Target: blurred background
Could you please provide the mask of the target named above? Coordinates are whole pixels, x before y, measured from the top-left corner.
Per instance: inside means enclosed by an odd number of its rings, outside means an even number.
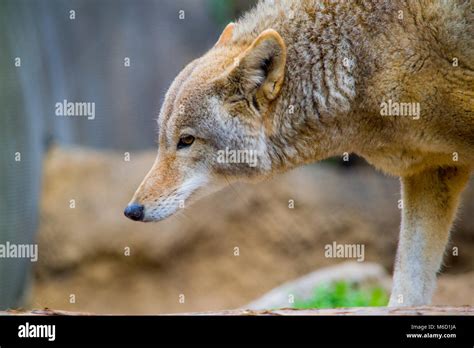
[[[237,185],[197,203],[183,215],[155,224],[138,224],[126,219],[121,212],[153,162],[156,151],[156,118],[166,90],[175,76],[186,64],[212,47],[225,25],[255,4],[253,0],[80,0],[62,1],[0,0],[0,243],[38,243],[39,259],[34,264],[27,259],[0,258],[0,308],[51,308],[104,313],[162,313],[227,309],[244,306],[281,284],[322,268],[351,260],[325,258],[324,246],[333,242],[365,245],[365,262],[377,262],[386,274],[378,274],[380,286],[386,289],[396,249],[399,221],[398,201],[400,197],[397,179],[382,176],[353,155],[349,161],[335,159],[302,168],[257,186]],[[474,193],[471,184],[464,197],[464,204],[449,247],[435,302],[443,304],[474,304],[471,290],[474,284]],[[56,116],[55,104],[63,101],[95,103],[95,119]]]

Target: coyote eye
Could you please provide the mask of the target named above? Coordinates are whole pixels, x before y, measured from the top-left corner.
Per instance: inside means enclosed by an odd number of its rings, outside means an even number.
[[[183,135],[179,140],[178,144],[177,145],[177,149],[181,149],[187,147],[188,147],[193,144],[194,140],[195,140],[194,136],[190,135]]]

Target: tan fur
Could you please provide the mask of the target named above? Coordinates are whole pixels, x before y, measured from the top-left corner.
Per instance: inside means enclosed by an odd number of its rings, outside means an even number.
[[[429,303],[451,224],[455,216],[460,194],[473,170],[474,154],[474,24],[471,1],[346,1],[334,2],[313,0],[299,1],[277,1],[261,3],[235,24],[227,27],[214,47],[202,57],[189,64],[174,81],[168,92],[159,117],[159,152],[157,161],[130,202],[145,205],[145,221],[159,221],[178,210],[179,202],[197,198],[234,180],[249,180],[265,178],[300,165],[347,153],[357,153],[386,174],[401,176],[403,201],[402,224],[391,305],[405,305]],[[245,151],[254,150],[258,153],[258,165],[223,162],[218,155],[224,149]],[[382,116],[382,104],[391,101],[397,103],[414,103],[420,107],[418,115]],[[181,136],[190,134],[195,137],[194,145],[177,151],[176,145]]]
[[[215,43],[215,47],[220,46],[224,44],[229,41],[232,37],[235,24],[231,22],[232,23],[229,23],[223,31],[216,44]]]
[[[402,225],[394,276],[394,285],[390,301],[391,306],[407,304],[412,305],[424,305],[431,297],[435,288],[436,272],[438,271],[449,235],[449,230],[454,218],[459,202],[459,197],[469,178],[470,169],[462,167],[447,167],[428,169],[415,175],[402,178],[402,192],[403,202]]]

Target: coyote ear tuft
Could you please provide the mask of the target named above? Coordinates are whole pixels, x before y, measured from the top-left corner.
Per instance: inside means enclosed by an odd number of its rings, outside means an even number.
[[[282,38],[279,33],[272,29],[267,29],[261,33],[245,51],[239,56],[235,62],[235,67],[231,73],[231,78],[239,83],[242,90],[246,93],[257,93],[261,91],[264,97],[270,101],[275,99],[278,95],[281,89],[284,79],[286,59],[286,47]]]
[[[225,28],[219,38],[215,45],[215,47],[223,45],[227,42],[232,38],[233,32],[235,25],[233,22],[230,22]]]

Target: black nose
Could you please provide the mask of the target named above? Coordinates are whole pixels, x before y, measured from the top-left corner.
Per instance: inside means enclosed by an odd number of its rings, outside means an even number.
[[[143,220],[144,216],[144,207],[143,205],[135,204],[130,204],[132,205],[128,205],[124,211],[124,215],[131,219],[135,221],[139,221]]]

